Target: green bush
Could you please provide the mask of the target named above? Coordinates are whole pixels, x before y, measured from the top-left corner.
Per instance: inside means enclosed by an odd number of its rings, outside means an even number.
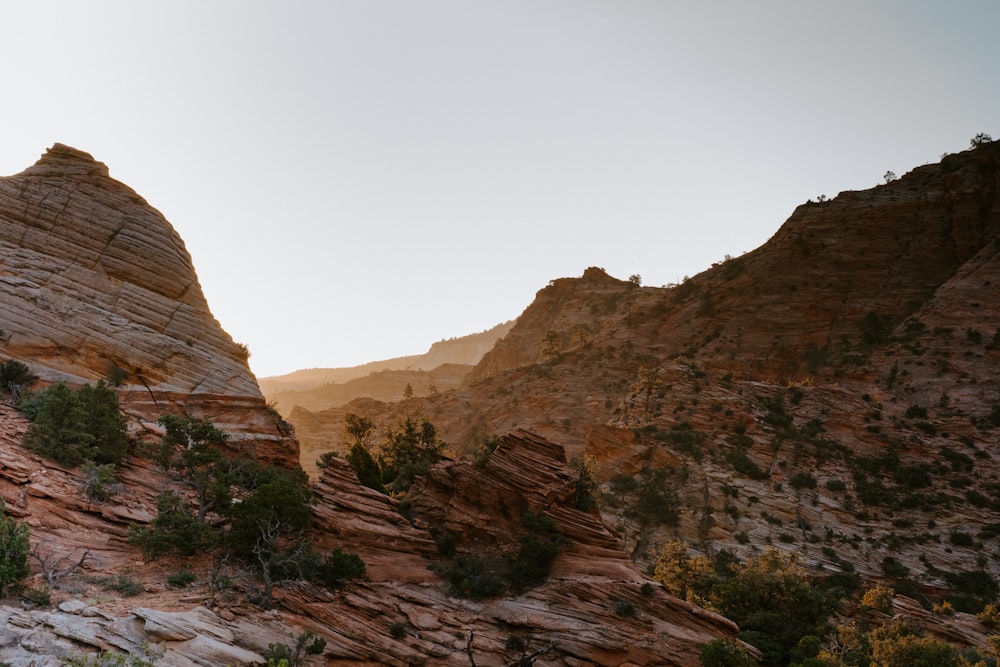
[[[613,601],[613,606],[615,615],[624,618],[634,618],[637,614],[637,610],[635,604],[631,601],[619,598],[615,598]]]
[[[830,479],[826,481],[825,486],[829,491],[834,492],[840,492],[845,491],[847,487],[846,483],[839,479]]]
[[[641,471],[641,480],[637,485],[637,496],[633,505],[626,512],[629,517],[637,519],[644,527],[654,527],[662,525],[675,527],[679,524],[680,516],[680,502],[673,485],[669,483],[667,470],[657,469],[653,470],[646,468]]]
[[[169,586],[177,588],[182,588],[186,587],[195,581],[197,577],[194,573],[186,570],[180,570],[168,576],[167,581]]]
[[[35,382],[38,378],[25,363],[14,360],[0,362],[0,392],[9,394],[16,399],[21,390]]]
[[[431,465],[443,458],[444,443],[438,440],[436,428],[431,422],[424,420],[419,424],[408,417],[398,424],[397,428],[388,430],[386,439],[382,446],[377,460],[381,467],[384,482],[391,490],[406,493],[415,479],[425,474]]]
[[[892,578],[903,579],[909,575],[909,569],[895,558],[891,556],[886,556],[882,561],[881,565],[884,576]]]
[[[507,564],[505,560],[496,556],[467,554],[457,554],[446,564],[432,566],[433,570],[447,579],[451,586],[453,594],[459,597],[476,600],[493,598],[502,595],[507,589]]]
[[[125,456],[128,444],[125,418],[120,413],[117,395],[101,381],[96,387],[87,385],[76,392],[61,382],[25,402],[34,414],[33,420],[24,437],[24,446],[63,465],[76,467],[86,461],[117,465]]]
[[[760,469],[758,465],[750,459],[747,450],[741,448],[737,448],[730,451],[727,457],[728,462],[733,466],[734,470],[754,480],[764,480],[769,477],[768,473]]]
[[[346,457],[346,460],[358,478],[359,482],[364,486],[383,493],[387,493],[382,477],[382,471],[377,462],[365,446],[360,443],[355,443]]]
[[[569,544],[569,540],[559,532],[554,521],[542,515],[528,512],[522,516],[521,523],[527,532],[520,540],[520,547],[510,563],[510,580],[513,590],[519,592],[531,588],[544,582],[558,553]]]
[[[337,588],[349,581],[363,577],[366,570],[364,562],[357,554],[346,552],[338,547],[329,553],[323,561],[312,568],[308,578],[329,588]]]
[[[278,474],[272,479],[258,487],[241,502],[234,506],[231,529],[227,539],[228,544],[239,553],[251,554],[258,541],[263,526],[276,526],[279,533],[285,535],[291,535],[304,532],[311,523],[312,515],[309,505],[312,495],[307,487],[288,477]]]
[[[712,591],[712,601],[721,613],[738,624],[741,629],[740,638],[762,650],[763,664],[769,666],[787,665],[792,651],[804,635],[824,636],[828,617],[836,609],[837,601],[831,594],[813,585],[813,581],[797,563],[795,554],[788,554],[772,549],[740,566],[734,576],[718,584]]]
[[[105,590],[112,590],[117,592],[124,597],[131,597],[143,592],[143,588],[141,584],[133,579],[127,573],[120,573],[102,581],[102,588]]]
[[[76,466],[88,460],[93,460],[96,450],[94,446],[94,436],[86,430],[87,416],[85,409],[77,394],[61,381],[45,391],[38,412],[24,436],[23,443],[26,448],[68,466]]]
[[[203,522],[198,521],[193,508],[181,497],[174,492],[164,491],[157,497],[157,516],[145,530],[134,524],[129,533],[129,542],[139,546],[148,558],[155,558],[170,553],[177,553],[184,556],[190,556],[212,546],[213,538],[210,527]]]
[[[204,522],[208,511],[226,512],[231,505],[230,488],[236,481],[232,468],[224,465],[222,451],[228,439],[227,434],[208,422],[171,415],[163,415],[158,421],[165,429],[156,461],[165,469],[179,472],[184,482],[194,489],[197,501],[197,522]]]
[[[112,464],[97,465],[91,462],[86,462],[80,467],[84,477],[81,482],[82,489],[89,500],[93,502],[101,502],[107,500],[111,494],[108,486],[114,484],[117,477],[116,472],[116,467]]]
[[[570,462],[577,474],[576,489],[574,507],[583,511],[589,511],[597,506],[597,502],[598,484],[594,478],[594,474],[592,466],[587,460],[580,458],[575,458]]]
[[[733,640],[725,639],[718,639],[697,645],[701,652],[701,666],[706,667],[757,667],[758,663],[749,653]]]
[[[788,484],[797,490],[806,489],[815,489],[817,485],[815,477],[811,474],[807,472],[799,472],[792,476]]]
[[[124,458],[128,450],[127,423],[121,412],[117,395],[102,379],[96,386],[86,385],[80,388],[77,393],[86,414],[85,428],[93,437],[93,446],[96,450],[93,457],[94,463],[118,465]]]
[[[151,654],[144,648],[141,653],[125,654],[116,652],[102,651],[94,656],[79,654],[63,660],[66,667],[155,667],[157,656]]]
[[[294,646],[282,643],[269,643],[268,648],[261,653],[262,657],[268,660],[268,665],[285,665],[289,667],[300,667],[305,664],[306,655],[321,655],[326,646],[326,639],[317,637],[313,631],[307,630],[296,637]]]
[[[4,504],[0,500],[0,598],[11,592],[20,589],[29,573],[28,557],[29,549],[29,531],[27,526],[6,515]]]

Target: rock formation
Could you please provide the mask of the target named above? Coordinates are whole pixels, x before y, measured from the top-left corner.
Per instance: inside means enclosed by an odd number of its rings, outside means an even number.
[[[388,425],[405,415],[428,417],[455,454],[473,452],[486,435],[521,427],[564,446],[569,457],[588,457],[607,497],[600,511],[633,558],[648,565],[661,543],[679,537],[710,556],[724,549],[744,559],[770,546],[797,552],[817,576],[860,576],[866,584],[885,577],[924,602],[948,599],[970,611],[995,597],[993,586],[1000,576],[1000,485],[1000,310],[1000,141],[919,167],[893,182],[799,207],[767,244],[743,256],[728,259],[677,286],[646,287],[615,279],[593,266],[580,277],[552,280],[472,373],[467,387],[435,397],[400,403],[356,403],[348,408]],[[342,430],[344,408],[294,414],[304,440]],[[640,487],[657,481],[677,515],[638,517],[634,511]],[[965,582],[978,578],[987,585],[976,589]],[[965,635],[970,644],[983,643],[974,633]]]
[[[0,181],[1,354],[25,363],[47,383],[65,381],[73,386],[110,378],[129,418],[130,437],[137,445],[120,467],[104,501],[87,496],[87,471],[60,466],[25,449],[21,444],[29,422],[9,404],[0,404],[0,494],[8,515],[29,527],[32,550],[31,592],[19,607],[0,606],[0,662],[53,666],[78,653],[100,651],[151,652],[161,665],[263,664],[269,643],[292,643],[307,628],[327,641],[321,660],[330,665],[509,664],[525,652],[542,652],[551,665],[697,665],[699,642],[734,637],[737,628],[727,620],[674,598],[638,572],[596,513],[574,509],[575,477],[560,446],[526,430],[509,434],[481,468],[464,461],[443,460],[409,495],[409,505],[361,486],[344,460],[333,459],[314,487],[312,546],[324,552],[337,547],[362,555],[367,571],[364,580],[334,591],[302,582],[286,583],[273,595],[277,607],[266,612],[249,604],[227,580],[252,588],[250,571],[206,554],[148,560],[129,540],[130,530],[147,526],[157,514],[157,496],[166,488],[183,496],[192,492],[142,454],[161,434],[154,418],[168,411],[206,419],[228,432],[235,453],[294,467],[299,452],[286,424],[266,408],[243,353],[211,316],[181,239],[160,215],[86,153],[57,144],[31,169]],[[546,517],[570,540],[545,583],[516,595],[480,601],[457,599],[434,566],[442,560],[435,538],[442,529],[500,553],[517,543],[521,529],[515,519],[526,511]],[[170,584],[171,576],[190,569],[196,582],[186,588]],[[498,502],[513,513],[498,513]]]
[[[151,420],[168,411],[184,412],[196,418],[211,418],[222,405],[230,408],[230,418],[221,420],[236,442],[251,442],[262,459],[293,466],[297,461],[295,441],[282,432],[278,418],[267,411],[257,382],[247,365],[247,349],[235,343],[212,316],[181,238],[162,215],[131,189],[110,177],[107,167],[81,151],[56,143],[35,165],[16,175],[0,179],[0,356],[28,362],[34,372],[44,380],[83,384],[111,377],[121,384],[122,403],[134,414]]]
[[[51,606],[23,610],[0,606],[0,659],[13,664],[59,664],[58,659],[96,650],[135,652],[145,644],[161,665],[201,665],[260,664],[268,643],[291,643],[306,628],[327,640],[322,660],[329,665],[470,664],[469,651],[479,665],[505,665],[518,657],[509,637],[523,638],[529,650],[547,649],[545,665],[698,665],[696,643],[735,634],[735,627],[725,619],[675,599],[641,575],[619,549],[597,515],[571,509],[573,477],[560,448],[528,433],[512,433],[481,470],[465,462],[443,462],[413,495],[412,521],[403,517],[397,500],[361,486],[343,459],[334,459],[314,488],[316,524],[311,538],[316,549],[339,547],[361,555],[368,571],[364,580],[333,592],[298,583],[276,592],[278,609],[265,612],[236,597],[220,596],[211,586],[209,561],[146,560],[126,539],[130,524],[144,525],[155,516],[156,494],[171,481],[148,461],[132,457],[121,470],[121,484],[107,502],[91,502],[83,492],[81,471],[62,469],[23,449],[19,443],[28,422],[10,408],[0,405],[0,493],[11,515],[28,523],[35,553],[33,586],[43,586],[46,576],[88,555],[79,567],[54,581]],[[484,601],[462,600],[449,595],[448,586],[430,567],[440,556],[428,526],[436,521],[456,532],[488,534],[495,543],[510,543],[517,532],[508,521],[494,521],[497,499],[513,508],[530,509],[551,516],[573,543],[558,559],[549,582],[520,596]],[[143,589],[131,597],[115,595],[106,584],[118,577],[134,579]],[[170,574],[186,567],[198,573],[194,584],[180,590],[165,585]],[[626,601],[635,607],[634,616],[622,617],[614,610]]]

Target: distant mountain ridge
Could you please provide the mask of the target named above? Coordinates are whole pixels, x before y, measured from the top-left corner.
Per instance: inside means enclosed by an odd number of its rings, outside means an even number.
[[[270,403],[287,416],[297,405],[312,411],[345,404],[355,398],[366,397],[381,400],[398,400],[403,398],[405,388],[408,384],[416,397],[458,387],[466,375],[498,341],[506,335],[515,324],[512,319],[479,333],[438,341],[425,353],[372,362],[353,367],[303,369],[285,375],[260,378],[259,382],[263,393]]]

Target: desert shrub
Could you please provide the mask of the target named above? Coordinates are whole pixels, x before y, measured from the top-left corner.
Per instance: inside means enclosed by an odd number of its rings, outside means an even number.
[[[507,590],[507,564],[505,560],[495,555],[471,554],[458,554],[445,565],[438,565],[432,568],[447,579],[451,586],[453,594],[466,599],[487,599],[499,596]]]
[[[36,375],[32,373],[29,367],[23,363],[16,360],[0,361],[0,392],[8,394],[16,400],[21,390],[33,383],[38,379]]]
[[[104,579],[101,583],[103,589],[117,592],[124,597],[131,597],[137,595],[143,591],[142,585],[133,579],[126,573],[119,573],[111,577]]]
[[[1000,591],[1000,587],[990,573],[983,570],[972,570],[974,571],[947,572],[943,575],[947,583],[959,592],[981,597],[990,600],[995,599]]]
[[[879,612],[890,614],[893,608],[893,600],[895,596],[895,590],[880,581],[875,587],[866,591],[862,597],[861,602],[862,607],[869,608]]]
[[[806,489],[815,489],[817,484],[815,477],[811,474],[807,472],[799,472],[792,476],[788,484],[797,490]]]
[[[77,395],[65,383],[59,382],[44,392],[39,410],[24,436],[23,443],[25,447],[65,465],[75,466],[94,457],[93,436],[86,431],[87,416]]]
[[[332,550],[322,561],[311,567],[307,573],[307,578],[328,588],[338,588],[347,582],[360,578],[365,574],[366,568],[362,558],[356,554],[344,551],[339,547]]]
[[[974,537],[970,534],[960,530],[956,529],[951,531],[949,538],[949,540],[953,545],[963,547],[972,547],[975,543]]]
[[[615,598],[613,601],[613,607],[615,615],[624,618],[631,618],[636,616],[637,612],[635,604],[631,601],[619,598]]]
[[[866,315],[861,325],[861,338],[863,343],[867,346],[874,346],[883,343],[887,341],[891,332],[892,326],[891,319],[887,316],[882,316],[870,310]]]
[[[0,500],[0,598],[13,591],[18,590],[29,573],[28,557],[29,551],[29,531],[27,526],[6,515],[4,504]]]
[[[977,619],[985,626],[989,628],[994,628],[1000,625],[1000,609],[993,602],[985,605],[981,611],[976,614]]]
[[[339,452],[333,451],[328,451],[321,454],[316,463],[317,468],[322,469],[329,467],[334,459],[340,458]]]
[[[230,487],[236,481],[232,467],[224,465],[221,449],[228,440],[228,435],[209,422],[171,415],[163,415],[158,420],[165,430],[156,459],[164,469],[178,472],[182,480],[194,490],[197,502],[196,515],[198,522],[204,522],[208,511],[225,511],[231,506]]]
[[[309,505],[312,496],[308,487],[289,477],[277,474],[273,479],[259,486],[232,509],[231,527],[225,541],[234,554],[249,562],[256,562],[259,558],[277,555],[283,541],[294,541],[304,533],[311,523],[312,515]]]
[[[943,642],[911,634],[906,635],[874,639],[871,645],[872,665],[894,667],[960,667],[959,656],[957,650]]]
[[[199,552],[212,545],[213,535],[208,525],[197,520],[194,510],[185,500],[175,493],[167,491],[161,493],[157,499],[157,516],[146,529],[133,525],[129,532],[129,542],[140,547],[148,558],[156,558],[164,554],[173,553],[189,556]]]
[[[721,613],[737,623],[741,629],[740,638],[761,650],[764,665],[775,666],[788,664],[791,651],[805,635],[825,636],[828,616],[836,609],[838,600],[827,591],[813,585],[812,580],[798,564],[796,555],[772,549],[740,566],[732,577],[723,581],[714,587],[711,596],[712,602]]]
[[[125,418],[121,415],[116,394],[101,381],[96,387],[87,385],[76,392],[61,382],[34,396],[27,402],[35,416],[23,439],[24,446],[63,465],[76,466],[86,461],[102,464],[118,464],[126,454],[128,444]]]
[[[362,485],[385,494],[387,491],[383,483],[381,468],[366,446],[360,443],[354,443],[345,458]]]
[[[77,654],[63,660],[63,664],[69,667],[154,667],[158,658],[143,647],[143,651],[130,654],[125,654],[112,651],[102,651],[93,656],[81,654]]]
[[[972,458],[965,454],[954,450],[948,447],[943,447],[938,453],[949,462],[953,471],[958,472],[970,472],[974,466],[974,462]]]
[[[521,523],[526,532],[520,539],[520,547],[510,562],[509,577],[512,589],[518,592],[531,588],[545,581],[556,557],[563,548],[569,544],[569,540],[559,532],[554,521],[542,515],[529,512],[522,516]]]
[[[909,575],[909,569],[892,556],[887,556],[882,560],[881,567],[884,575],[891,578],[903,579]]]
[[[701,461],[703,457],[703,447],[707,437],[705,433],[695,430],[691,424],[687,422],[682,422],[671,427],[670,431],[666,433],[666,441],[677,451],[691,455],[697,461]]]
[[[896,483],[908,489],[913,489],[926,488],[932,485],[932,479],[931,472],[926,464],[919,464],[908,466],[902,466],[895,470],[893,476]]]
[[[313,631],[308,630],[296,636],[294,646],[280,642],[268,644],[268,648],[261,652],[261,656],[267,660],[269,665],[287,665],[287,667],[302,667],[305,663],[306,657],[310,655],[321,655],[326,646],[326,639],[317,637]]]
[[[121,413],[117,394],[101,379],[95,386],[85,385],[78,390],[77,394],[86,414],[85,427],[87,432],[93,436],[93,444],[94,450],[93,461],[98,464],[111,464],[116,465],[122,461],[126,454],[128,446],[127,431],[127,422]]]
[[[825,484],[826,489],[832,492],[840,492],[845,491],[847,487],[846,483],[839,479],[828,479]]]
[[[383,481],[393,491],[406,493],[416,478],[425,474],[430,466],[442,458],[445,444],[438,439],[436,427],[430,421],[424,420],[419,424],[408,417],[393,428],[388,429],[386,439],[382,445],[377,460],[382,469]]]
[[[735,448],[729,452],[726,458],[733,469],[749,478],[757,480],[763,480],[768,478],[768,473],[764,471],[753,461],[749,457],[747,450],[742,448]]]
[[[987,144],[991,143],[993,140],[991,136],[986,133],[980,132],[975,135],[970,141],[970,147],[974,149]]]
[[[48,607],[51,603],[51,593],[49,587],[45,585],[34,587],[30,587],[26,588],[21,591],[21,599],[28,605],[36,607]]]
[[[87,461],[80,467],[83,474],[81,485],[83,492],[91,502],[101,502],[108,499],[111,494],[110,486],[114,485],[117,478],[116,467],[112,464],[97,465]]]
[[[749,653],[733,640],[725,639],[717,639],[706,643],[698,644],[697,648],[701,651],[700,659],[702,667],[757,667],[758,663]]]
[[[680,519],[680,503],[676,492],[669,482],[667,470],[657,469],[653,470],[646,468],[641,472],[641,479],[637,486],[637,496],[634,504],[626,511],[627,515],[638,520],[645,527],[654,527],[662,525],[676,527]]]
[[[713,566],[706,556],[698,555],[691,555],[687,544],[680,541],[669,541],[659,549],[654,566],[654,578],[665,586],[667,591],[679,598],[690,601],[707,598],[713,585],[717,580]]]
[[[597,497],[598,485],[594,477],[593,466],[591,461],[581,458],[575,458],[570,462],[577,474],[574,507],[584,511],[589,511],[597,506]]]
[[[484,467],[489,458],[492,454],[500,445],[500,438],[495,434],[489,434],[483,438],[472,454],[471,457],[475,466],[479,468]]]
[[[194,573],[182,569],[168,576],[167,581],[169,586],[177,588],[182,588],[186,587],[195,581],[197,577]]]

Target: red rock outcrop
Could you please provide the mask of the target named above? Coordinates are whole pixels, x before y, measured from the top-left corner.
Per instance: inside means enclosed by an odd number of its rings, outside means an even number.
[[[199,418],[211,418],[215,408],[230,403],[235,419],[226,425],[235,442],[256,448],[262,459],[286,465],[297,464],[297,444],[282,431],[276,414],[268,417],[265,402],[246,360],[246,350],[232,340],[211,314],[182,240],[163,216],[131,189],[110,177],[107,167],[81,151],[56,143],[35,165],[14,176],[0,178],[0,355],[24,361],[44,380],[84,384],[115,375],[121,380],[123,406],[136,416],[152,419],[171,409]]]
[[[605,528],[597,514],[574,509],[575,475],[566,462],[562,448],[526,431],[508,433],[481,469],[466,461],[441,461],[412,490],[407,500],[413,523],[401,517],[396,500],[360,486],[344,460],[334,459],[316,486],[318,538],[362,555],[367,566],[366,582],[349,586],[342,594],[317,597],[299,589],[281,593],[282,606],[313,620],[327,631],[326,664],[445,664],[468,665],[470,649],[477,665],[506,665],[517,659],[520,651],[511,647],[511,635],[529,640],[528,652],[544,648],[546,665],[700,665],[697,643],[736,634],[736,627],[724,618],[673,598],[639,572],[618,547],[616,537]],[[460,534],[461,541],[500,550],[517,542],[520,516],[528,510],[549,517],[572,543],[557,558],[548,582],[519,596],[480,601],[458,599],[448,594],[448,584],[428,567],[439,558],[429,528]],[[634,615],[620,614],[624,604],[635,611]]]

